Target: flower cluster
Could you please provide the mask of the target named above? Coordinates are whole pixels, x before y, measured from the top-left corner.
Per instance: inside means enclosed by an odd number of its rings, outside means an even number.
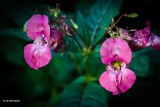
[[[111,27],[107,28],[107,32],[111,37],[104,41],[104,42],[101,47],[100,52],[102,63],[106,65],[106,71],[102,73],[99,79],[100,85],[107,90],[113,93],[113,95],[115,95],[126,92],[126,91],[132,87],[136,79],[136,76],[134,72],[128,68],[130,66],[128,66],[131,61],[132,55],[132,51],[137,51],[146,47],[151,46],[156,49],[159,50],[160,50],[160,37],[157,36],[153,33],[151,33],[150,26],[150,21],[147,21],[146,23],[146,27],[142,29],[138,30],[134,30],[135,31],[132,36],[130,32],[130,31],[134,31],[132,30],[128,30],[116,27],[115,24],[118,22],[112,22]],[[116,31],[111,29],[115,28],[117,30]]]
[[[71,31],[69,26],[68,25],[65,21],[66,17],[65,16],[57,17],[58,13],[53,20],[49,20],[47,16],[45,15],[35,14],[27,21],[26,26],[26,32],[28,37],[32,40],[34,40],[34,42],[25,46],[24,49],[24,57],[28,65],[36,70],[39,70],[37,69],[46,65],[50,62],[52,56],[51,51],[51,50],[55,52],[62,52],[64,51],[66,47],[66,43],[64,39],[64,35],[66,34],[70,36],[72,36],[72,31]],[[71,18],[70,19],[71,23],[75,25],[76,25]],[[56,10],[55,12],[57,12]]]

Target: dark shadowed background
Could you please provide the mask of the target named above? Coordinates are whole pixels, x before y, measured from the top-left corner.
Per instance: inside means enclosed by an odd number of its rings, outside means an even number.
[[[0,66],[0,105],[5,106],[9,105],[12,106],[18,106],[22,107],[24,106],[33,107],[38,105],[39,106],[45,107],[45,104],[50,100],[52,95],[50,92],[53,91],[51,88],[53,84],[50,75],[54,75],[54,73],[50,72],[52,67],[56,68],[53,70],[62,70],[61,66],[63,62],[64,68],[68,70],[68,72],[73,71],[72,67],[68,63],[66,58],[64,63],[62,57],[61,60],[55,59],[56,63],[52,62],[47,67],[43,67],[40,71],[35,71],[28,67],[23,57],[23,49],[26,44],[31,43],[30,41],[24,40],[16,36],[20,33],[25,39],[26,34],[22,32],[23,25],[34,13],[37,9],[44,13],[49,6],[55,6],[56,2],[59,2],[59,0],[1,0],[0,3]],[[116,96],[111,96],[108,101],[109,107],[144,107],[156,107],[160,106],[160,51],[153,51],[143,55],[143,54],[132,62],[135,68],[130,67],[140,72],[137,77],[136,83],[129,92]],[[134,19],[124,18],[118,23],[119,27],[132,29],[133,28],[141,29],[145,27],[145,22],[150,19],[151,23],[151,30],[155,33],[160,36],[160,0],[124,0],[124,1],[121,7],[120,13],[116,18],[116,19],[122,14],[135,12],[139,14],[139,17]],[[76,8],[77,4],[81,2],[85,2],[85,0],[61,0],[61,4],[60,7],[62,11],[68,14],[76,12]],[[94,3],[96,0],[87,0],[85,7],[80,7],[84,12],[86,7]],[[72,72],[73,77],[62,81],[69,82],[73,80],[78,73]],[[11,100],[20,100],[20,102],[14,103],[4,103],[3,100]],[[63,87],[58,88],[58,92],[63,92]],[[67,78],[66,74],[64,74],[64,78]],[[52,63],[54,63],[53,67]]]

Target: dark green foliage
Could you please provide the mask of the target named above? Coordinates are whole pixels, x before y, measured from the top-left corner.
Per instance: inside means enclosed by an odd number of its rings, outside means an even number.
[[[79,30],[83,36],[84,40],[86,43],[86,45],[92,45],[94,44],[103,37],[103,36],[106,31],[105,29],[101,28],[102,27],[106,27],[106,28],[110,25],[111,21],[111,19],[117,15],[118,15],[120,9],[121,3],[124,1],[122,0],[102,0],[95,2],[92,6],[87,9],[86,12],[88,14],[84,14],[83,16],[82,12],[78,11],[77,14],[77,22],[78,26],[81,26]]]
[[[59,106],[64,107],[107,107],[107,99],[109,95],[110,94],[106,94],[106,93],[102,87],[97,83],[96,82],[92,82],[86,83],[86,78],[84,77],[79,77],[78,79],[71,84],[65,88],[62,94],[62,99]]]

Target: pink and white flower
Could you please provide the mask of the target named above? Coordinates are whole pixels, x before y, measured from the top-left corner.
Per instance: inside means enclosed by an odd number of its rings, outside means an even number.
[[[113,95],[115,95],[126,92],[126,91],[132,87],[136,79],[136,76],[134,72],[127,68],[126,69],[126,64],[129,64],[131,60],[132,55],[131,50],[128,45],[126,41],[125,41],[121,38],[109,38],[103,43],[100,51],[102,63],[106,64],[106,71],[102,73],[99,79],[100,85],[107,90],[113,93]]]
[[[31,40],[34,40],[34,43],[26,45],[24,48],[24,57],[27,63],[30,67],[35,69],[38,70],[38,68],[42,67],[48,64],[51,59],[52,56],[50,50],[48,46],[48,42],[50,35],[50,27],[48,23],[48,17],[45,15],[41,15],[37,14],[33,16],[28,20],[26,27],[26,31],[28,36]]]

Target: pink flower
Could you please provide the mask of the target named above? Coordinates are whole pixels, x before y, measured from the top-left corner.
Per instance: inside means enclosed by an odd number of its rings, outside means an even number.
[[[63,35],[60,31],[53,29],[51,29],[51,35],[49,39],[49,44],[50,50],[53,50],[55,52],[59,52],[64,50],[66,46],[66,44],[64,40]]]
[[[52,56],[50,50],[48,46],[48,40],[50,36],[50,26],[48,24],[48,17],[44,15],[41,15],[37,14],[33,16],[28,20],[28,21],[26,26],[27,34],[30,39],[34,40],[34,43],[32,44],[28,44],[28,45],[24,47],[24,57],[27,63],[30,67],[35,69],[38,70],[38,68],[42,67],[48,64],[51,59]]]
[[[132,51],[136,51],[149,46],[151,45],[150,38],[150,21],[147,21],[146,23],[146,27],[142,29],[135,32],[133,36],[132,40],[129,44],[132,50]]]
[[[113,93],[113,95],[115,95],[126,92],[126,91],[132,87],[136,79],[136,76],[134,72],[127,68],[126,69],[126,64],[128,64],[131,60],[131,55],[132,57],[131,51],[127,43],[127,42],[120,38],[109,38],[103,43],[100,51],[102,62],[107,65],[106,70],[106,71],[102,73],[99,79],[100,85],[107,90]]]
[[[133,50],[131,51],[136,51],[142,49],[146,47],[151,46],[155,49],[160,50],[160,37],[159,37],[153,33],[151,33],[150,28],[150,21],[147,21],[146,23],[146,27],[142,29],[135,32],[133,37],[131,41],[129,42],[130,48]]]

